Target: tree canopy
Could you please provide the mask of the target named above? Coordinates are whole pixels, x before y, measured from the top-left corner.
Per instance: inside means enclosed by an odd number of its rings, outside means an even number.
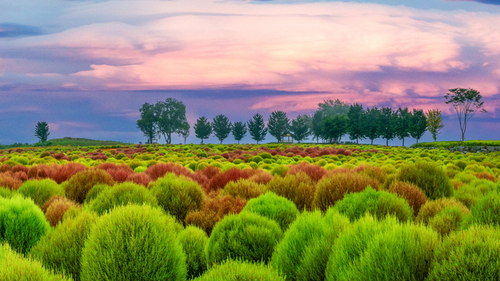
[[[208,119],[203,116],[198,118],[196,123],[194,126],[195,133],[196,137],[201,139],[201,144],[203,144],[203,140],[209,138],[212,132],[212,127]]]
[[[427,119],[423,111],[418,109],[413,109],[413,113],[410,122],[410,136],[416,139],[416,143],[418,143],[419,139],[421,138],[427,129]]]
[[[437,109],[432,109],[427,112],[427,121],[426,125],[434,140],[435,142],[437,139],[437,135],[440,134],[441,129],[444,128],[443,119],[441,115],[441,111]]]
[[[276,138],[278,142],[281,142],[283,136],[285,136],[289,131],[290,121],[285,112],[281,111],[273,111],[269,117],[268,124],[268,130],[270,134]]]
[[[247,128],[245,123],[241,122],[235,122],[233,127],[232,130],[233,137],[238,141],[238,145],[240,142],[245,136],[247,132]]]
[[[306,115],[299,115],[294,119],[292,120],[290,128],[290,133],[295,140],[300,143],[302,141],[310,135],[310,130],[308,124],[307,125],[308,120],[308,116]]]
[[[473,117],[476,112],[487,112],[483,107],[484,102],[481,101],[482,97],[479,92],[471,88],[456,88],[454,89],[449,89],[449,92],[445,96],[446,100],[445,104],[452,104],[453,108],[454,108],[458,118],[461,131],[461,140],[464,141],[468,121]]]
[[[257,143],[258,145],[259,141],[260,141],[264,140],[268,130],[265,126],[263,116],[258,113],[256,113],[252,118],[252,119],[248,121],[248,128],[249,132],[252,137]]]
[[[43,121],[39,121],[41,122],[38,122],[35,128],[35,135],[43,145],[47,140],[49,135],[50,135],[48,122]]]
[[[147,138],[147,143],[151,144],[155,138],[158,132],[157,129],[158,119],[155,113],[155,106],[148,103],[144,103],[141,109],[139,109],[142,118],[138,120],[137,123],[138,128],[142,131]]]
[[[229,118],[224,115],[221,114],[216,116],[213,120],[212,124],[212,128],[215,135],[219,140],[222,145],[223,140],[227,138],[231,132],[232,128],[232,124],[229,120]]]

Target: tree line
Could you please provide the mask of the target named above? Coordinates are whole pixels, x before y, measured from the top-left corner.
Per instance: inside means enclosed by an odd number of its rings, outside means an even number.
[[[403,108],[394,109],[390,107],[376,108],[378,107],[365,108],[360,103],[348,104],[338,99],[334,100],[328,99],[318,104],[318,109],[312,115],[302,114],[291,120],[287,117],[286,112],[277,110],[271,113],[266,126],[263,115],[257,113],[247,122],[231,122],[228,117],[222,114],[215,116],[211,122],[204,116],[198,118],[193,127],[196,137],[203,141],[213,135],[222,143],[231,134],[238,143],[248,134],[258,143],[264,140],[268,133],[281,142],[285,136],[289,135],[299,143],[311,136],[316,142],[331,143],[339,143],[342,137],[348,135],[350,140],[370,139],[372,145],[374,139],[381,138],[386,139],[386,145],[396,137],[401,140],[403,147],[405,138],[413,137],[418,141],[428,129],[436,140],[437,135],[443,127],[441,114],[440,110],[430,110],[425,114],[423,110]],[[164,136],[166,144],[171,144],[173,134],[177,134],[186,140],[190,133],[190,125],[185,117],[186,107],[182,102],[171,97],[153,104],[145,103],[140,110],[141,117],[137,122],[138,127],[148,139],[148,143],[152,143],[158,137]]]

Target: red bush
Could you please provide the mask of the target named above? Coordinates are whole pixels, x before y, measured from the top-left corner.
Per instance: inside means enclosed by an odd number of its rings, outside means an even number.
[[[212,177],[220,173],[221,171],[221,169],[220,168],[209,165],[207,167],[201,170],[199,170],[195,171],[204,174],[209,180],[213,178]]]
[[[352,170],[359,173],[364,174],[372,178],[377,180],[381,185],[385,182],[387,175],[380,167],[369,165],[361,165]]]
[[[314,165],[306,162],[302,162],[296,165],[291,165],[290,164],[289,169],[285,174],[285,176],[289,174],[291,175],[296,174],[302,172],[306,173],[315,183],[319,181],[326,173],[326,170],[321,167],[322,166]]]
[[[17,166],[13,166],[10,170],[12,173],[23,172],[26,174],[27,174],[29,169],[25,166],[21,165],[15,165]]]
[[[130,181],[136,183],[136,184],[140,184],[146,187],[147,187],[150,182],[152,181],[148,174],[142,173],[133,173],[131,174],[130,174],[126,180],[126,181]]]
[[[44,204],[41,209],[42,209],[42,210],[45,214],[47,210],[50,205],[51,204],[55,201],[61,199],[65,197],[62,196],[55,195],[53,196],[46,202]]]
[[[30,168],[29,169],[27,175],[28,179],[42,179],[49,178],[51,174],[51,168],[45,164],[41,164],[39,165],[35,165]]]
[[[168,172],[176,174],[177,176],[182,175],[188,176],[188,177],[193,173],[189,169],[178,164],[172,163],[158,163],[151,166],[146,169],[145,173],[149,175],[153,181],[155,181],[159,178],[163,177]]]
[[[416,186],[409,183],[399,181],[395,181],[390,185],[389,192],[397,194],[401,197],[404,198],[413,209],[415,217],[419,212],[421,207],[426,203],[427,199],[424,193]]]
[[[272,175],[267,172],[260,170],[258,170],[259,172],[249,178],[249,180],[257,183],[266,185],[266,184],[273,179]]]
[[[61,165],[54,165],[50,168],[52,168],[52,172],[50,176],[50,178],[57,182],[59,184],[60,184],[65,181],[70,179],[73,175],[81,171],[83,171],[87,169],[83,164],[77,163],[67,163],[69,164]]]
[[[197,182],[204,191],[207,192],[208,187],[209,183],[209,179],[203,174],[194,172],[196,173],[190,173],[187,177]]]
[[[55,226],[62,221],[62,219],[67,210],[73,207],[78,209],[79,205],[72,201],[65,198],[60,198],[55,200],[48,206],[48,207],[46,211],[45,216],[47,220],[51,225],[51,226]]]
[[[12,190],[16,190],[21,187],[22,183],[22,181],[9,175],[11,173],[2,173],[4,174],[0,174],[0,187],[8,188],[8,189]]]
[[[247,179],[255,173],[254,171],[250,169],[246,169],[242,170],[238,168],[232,168],[230,169],[213,176],[209,183],[208,187],[207,192],[216,191],[216,190],[224,188],[225,185],[230,181],[236,181],[240,179],[240,178]]]

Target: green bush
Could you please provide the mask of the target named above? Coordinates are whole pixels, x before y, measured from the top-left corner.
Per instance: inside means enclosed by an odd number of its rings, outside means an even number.
[[[488,193],[496,190],[496,184],[488,180],[484,179],[474,179],[467,184],[459,187],[458,189],[454,191],[454,198],[461,202],[469,208],[476,204],[480,199],[484,197],[484,195]]]
[[[282,231],[277,223],[265,217],[249,212],[245,212],[238,215],[231,214],[226,216],[219,222],[214,227],[209,239],[207,247],[207,260],[209,265],[219,263],[229,258],[236,259],[241,259],[253,262],[268,262],[276,245],[280,240],[282,236]]]
[[[160,206],[168,213],[176,217],[179,222],[184,223],[187,214],[191,211],[200,210],[204,199],[205,199],[205,195],[198,183],[192,181],[182,176],[180,177],[175,176],[175,174],[167,173],[164,177],[157,180],[155,185],[151,189],[151,193],[156,197],[159,206]]]
[[[205,249],[208,242],[208,237],[206,233],[201,229],[197,227],[193,226],[187,226],[184,230],[179,233],[178,237],[179,241],[182,246],[187,258],[187,273],[188,279],[192,279],[201,275],[207,270],[207,260],[205,252]]]
[[[285,176],[284,178],[278,176],[274,176],[272,180],[267,183],[266,187],[267,191],[271,191],[278,195],[288,199],[295,203],[296,206],[299,211],[307,210],[311,210],[315,191],[315,185],[307,174],[303,172],[299,173]]]
[[[27,258],[25,258],[12,250],[7,243],[0,243],[0,280],[5,281],[68,281],[72,280],[61,275],[57,275],[46,269],[42,265],[39,261],[34,260]]]
[[[409,162],[402,166],[397,173],[397,180],[412,183],[419,187],[429,199],[434,200],[443,197],[451,197],[453,194],[453,186],[444,169],[436,163],[428,162],[421,162],[413,163]]]
[[[285,276],[287,276],[287,280],[324,280],[325,276],[325,271],[329,256],[331,247],[337,236],[349,223],[348,219],[340,215],[336,212],[329,210],[325,218],[322,217],[321,212],[317,211],[313,212],[305,212],[299,215],[297,219],[293,222],[285,233],[282,241],[277,245],[272,257],[271,265],[279,272]]]
[[[278,165],[274,167],[273,168],[271,171],[271,175],[275,176],[276,175],[281,176],[279,177],[284,177],[284,174],[290,169],[286,166],[282,165]]]
[[[296,218],[299,212],[294,203],[287,199],[283,197],[277,195],[271,192],[269,192],[259,197],[252,199],[248,201],[245,207],[242,211],[247,211],[255,213],[261,215],[277,222],[280,226],[283,232],[288,228],[289,224],[293,222]]]
[[[7,241],[13,249],[22,254],[26,254],[36,242],[50,230],[50,226],[40,208],[30,199],[26,199],[20,196],[16,196],[9,199],[0,198],[0,242]]]
[[[486,195],[475,204],[471,208],[471,212],[470,223],[474,223],[491,225],[498,226],[500,225],[500,194],[496,191],[490,193]]]
[[[468,220],[469,215],[470,217],[470,212],[466,211],[466,212],[459,206],[447,206],[437,214],[433,217],[429,219],[428,225],[440,234],[443,235],[447,235],[453,231],[456,231],[462,228],[463,223]]]
[[[265,186],[257,183],[253,181],[245,179],[240,179],[237,181],[229,181],[221,192],[220,195],[229,195],[236,198],[238,196],[246,200],[253,198],[259,197],[263,193]]]
[[[56,195],[60,196],[64,196],[64,189],[56,182],[51,179],[44,179],[42,180],[29,180],[23,183],[21,187],[17,191],[24,196],[30,198],[41,208],[51,197]]]
[[[432,258],[434,249],[439,244],[439,236],[431,229],[424,226],[407,223],[401,224],[393,217],[389,217],[383,221],[379,222],[369,215],[367,215],[340,234],[334,243],[326,271],[327,280],[424,280],[429,270],[429,262]]]
[[[473,226],[468,229],[452,233],[436,248],[434,257],[427,280],[431,281],[438,280],[454,280],[500,280],[500,231],[496,228],[489,226]]]
[[[63,223],[57,225],[55,229],[47,235],[41,238],[39,242],[31,249],[30,256],[42,262],[45,267],[55,270],[59,272],[64,272],[71,276],[76,281],[80,280],[81,262],[81,256],[85,241],[89,236],[91,227],[94,225],[98,218],[97,214],[92,212],[84,211],[74,218],[66,218]]]
[[[105,184],[96,184],[90,189],[85,198],[84,203],[88,204],[89,203],[94,199],[103,191],[109,188],[111,188],[109,185]]]
[[[67,182],[64,186],[66,197],[80,204],[84,203],[87,194],[96,184],[106,184],[112,186],[114,182],[113,178],[106,171],[99,169],[92,168],[84,171],[79,172],[72,176]]]
[[[285,281],[285,278],[281,276],[269,266],[259,263],[251,263],[243,261],[237,261],[229,259],[219,264],[212,266],[204,275],[194,280],[199,281],[253,281],[257,280],[262,281]]]
[[[335,210],[349,218],[351,222],[358,219],[368,212],[373,216],[380,220],[383,219],[388,215],[394,215],[399,221],[404,222],[412,219],[413,214],[413,210],[409,205],[406,200],[395,195],[395,194],[383,191],[376,191],[369,186],[364,191],[357,193],[352,193],[345,195],[343,199],[337,202],[334,207]]]
[[[18,193],[16,191],[12,190],[11,190],[8,188],[6,188],[0,187],[0,197],[5,198],[11,198],[14,194]]]
[[[140,206],[136,205],[119,206],[101,217],[93,227],[82,251],[81,274],[81,280],[185,280],[187,272],[186,265],[186,257],[176,236],[175,221],[172,217],[166,215],[160,210],[147,205]]]
[[[144,186],[129,182],[125,182],[105,189],[93,200],[87,205],[88,209],[95,212],[99,215],[101,215],[117,206],[132,204],[142,205],[143,204],[148,204],[154,207],[158,206],[157,200]]]
[[[469,214],[470,212],[468,208],[457,200],[453,198],[450,199],[446,198],[440,198],[442,199],[431,201],[427,201],[427,203],[421,208],[419,213],[416,218],[416,222],[421,222],[427,225],[431,219],[437,215],[446,208],[456,207],[460,209],[464,214]]]

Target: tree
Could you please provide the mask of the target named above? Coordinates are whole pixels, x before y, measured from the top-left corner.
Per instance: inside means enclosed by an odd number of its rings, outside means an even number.
[[[315,137],[318,143],[319,142],[319,138],[323,138],[323,115],[322,111],[318,110],[314,113],[314,114],[311,121],[311,131],[313,136],[313,140]]]
[[[39,139],[42,144],[43,145],[47,140],[49,135],[50,135],[48,123],[44,121],[39,121],[41,122],[38,122],[35,128],[35,136]]]
[[[235,122],[233,127],[232,129],[232,133],[236,141],[237,139],[239,145],[240,142],[245,136],[247,132],[246,124],[242,122]]]
[[[268,130],[265,126],[263,116],[257,113],[252,117],[252,119],[248,121],[248,130],[253,139],[258,143],[260,141],[264,140]]]
[[[186,121],[183,126],[181,130],[179,132],[179,136],[184,138],[184,144],[186,144],[186,140],[188,136],[189,138],[190,132],[190,126],[188,122]]]
[[[467,124],[470,119],[474,115],[476,111],[481,112],[487,112],[483,107],[484,102],[480,101],[482,97],[479,92],[473,89],[469,88],[468,89],[462,88],[457,88],[453,89],[449,89],[449,93],[445,95],[446,100],[445,104],[451,104],[454,108],[458,118],[461,131],[462,135],[460,140],[465,141],[465,133],[467,128]]]
[[[158,119],[155,113],[155,106],[148,103],[144,103],[141,109],[139,109],[142,118],[138,120],[137,123],[138,128],[142,131],[147,138],[147,143],[149,144],[153,143],[153,140],[158,133],[157,129]]]
[[[337,114],[339,115],[333,115],[335,116],[325,118],[323,125],[323,130],[325,137],[330,140],[329,141],[330,143],[334,142],[339,143],[343,135],[347,134],[348,124],[348,117],[345,115]]]
[[[229,135],[232,129],[232,125],[230,121],[229,122],[229,118],[224,115],[220,114],[221,115],[218,115],[213,119],[212,126],[215,135],[219,140],[222,145],[223,140],[227,138]]]
[[[373,140],[380,137],[381,126],[380,124],[381,114],[380,110],[376,107],[372,107],[371,109],[369,108],[364,112],[363,117],[363,126],[364,136],[371,140],[371,145],[373,145]]]
[[[410,127],[410,133],[411,137],[415,138],[417,145],[419,140],[423,135],[427,129],[427,119],[423,111],[424,110],[421,110],[413,109],[413,113],[411,118]]]
[[[201,144],[203,144],[203,140],[209,138],[212,132],[212,127],[209,121],[203,115],[202,117],[198,118],[196,123],[194,126],[195,133],[196,137],[201,139]]]
[[[386,107],[381,109],[380,122],[380,134],[385,140],[386,138],[386,146],[388,146],[388,141],[394,139],[396,131],[395,128],[396,115],[392,108],[388,107]]]
[[[349,105],[342,101],[338,99],[334,101],[330,99],[326,99],[328,100],[323,100],[323,103],[319,103],[318,106],[318,110],[322,111],[324,117],[330,117],[339,114],[347,115],[349,109]]]
[[[307,123],[309,117],[306,115],[298,115],[297,118],[292,120],[290,128],[290,132],[293,138],[299,143],[310,135],[310,129]]]
[[[428,111],[426,115],[427,119],[427,130],[431,133],[434,140],[435,142],[437,139],[437,135],[440,134],[440,129],[444,128],[443,119],[441,113],[441,111],[437,109],[432,109]]]
[[[278,141],[279,142],[281,142],[283,136],[285,136],[289,131],[290,121],[288,117],[287,119],[286,113],[282,111],[273,111],[270,116],[269,118],[268,125],[268,130],[271,135],[275,137]]]
[[[395,136],[402,140],[402,145],[404,148],[404,139],[410,136],[410,132],[411,120],[412,116],[410,111],[409,113],[408,107],[403,109],[400,106],[397,111],[394,113],[395,121]]]
[[[349,109],[347,113],[347,116],[349,119],[348,129],[349,137],[352,140],[356,139],[356,143],[357,145],[360,138],[364,138],[363,131],[363,122],[362,118],[363,114],[363,106],[360,104],[356,103],[350,106],[349,105]]]
[[[155,104],[155,113],[157,117],[157,126],[159,133],[163,135],[167,144],[171,144],[171,137],[173,133],[181,134],[180,133],[184,127],[187,120],[185,115],[186,111],[185,105],[180,101],[173,98],[167,98],[164,102],[160,101]]]

